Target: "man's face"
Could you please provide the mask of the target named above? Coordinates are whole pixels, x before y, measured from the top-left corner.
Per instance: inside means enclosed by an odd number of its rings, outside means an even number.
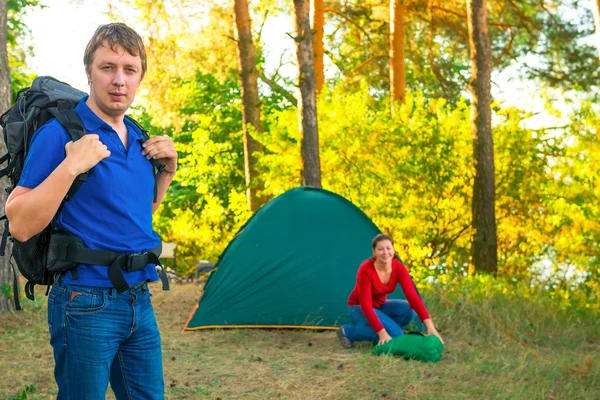
[[[90,88],[90,94],[87,104],[102,119],[109,119],[121,118],[129,108],[134,100],[136,91],[142,79],[142,69],[140,57],[132,55],[120,46],[116,46],[114,51],[104,44],[95,51],[92,62],[87,71]]]

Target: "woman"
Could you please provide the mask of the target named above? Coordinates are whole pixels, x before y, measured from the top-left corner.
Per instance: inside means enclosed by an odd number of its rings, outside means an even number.
[[[379,234],[372,240],[373,258],[366,260],[359,268],[357,275],[357,282],[348,299],[349,315],[352,321],[352,325],[344,325],[338,330],[337,334],[342,344],[347,348],[352,347],[352,343],[358,341],[376,341],[380,344],[386,343],[393,338],[404,334],[403,329],[413,321],[417,314],[426,327],[428,334],[437,336],[443,344],[443,339],[437,331],[423,303],[414,286],[411,278],[405,266],[396,258],[392,238],[384,234]],[[386,296],[394,292],[397,283],[400,284],[407,300],[387,300]]]

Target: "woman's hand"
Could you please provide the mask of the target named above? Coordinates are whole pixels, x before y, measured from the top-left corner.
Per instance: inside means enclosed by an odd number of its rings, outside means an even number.
[[[384,344],[392,339],[384,328],[381,331],[377,332],[377,333],[379,337],[378,345]]]
[[[434,328],[433,330],[429,330],[428,328],[428,335],[434,335],[438,337],[438,338],[441,342],[443,344],[445,343],[443,339],[437,330]]]
[[[443,339],[435,327],[430,317],[424,321],[423,322],[427,328],[427,335],[432,335],[436,336],[440,340],[442,344],[446,344],[445,343]]]

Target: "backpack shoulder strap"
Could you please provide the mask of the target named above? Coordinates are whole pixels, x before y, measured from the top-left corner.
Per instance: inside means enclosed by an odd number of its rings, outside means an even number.
[[[127,115],[126,114],[125,118],[136,126],[141,132],[145,141],[149,139],[149,135],[147,130],[140,125],[135,119]]]
[[[50,109],[51,113],[67,131],[72,141],[76,141],[86,135],[87,131],[80,117],[74,108],[73,104],[69,101],[62,102],[59,102],[55,109]],[[77,191],[82,184],[82,183],[86,181],[89,175],[89,171],[86,172],[81,174],[75,179],[66,196],[65,201],[69,200]],[[62,204],[59,210],[58,215],[62,209]]]
[[[150,137],[147,130],[142,127],[137,121],[132,118],[128,116],[124,117],[131,122],[141,131],[143,138],[140,142],[142,144],[150,138]],[[160,164],[157,160],[153,159],[149,160],[158,173],[162,172],[164,170],[165,166],[164,164]]]
[[[155,182],[154,187],[154,197],[153,202],[156,203],[157,201],[157,184],[156,180],[158,174],[162,172],[166,166],[160,163],[155,159],[149,159],[150,162],[155,170],[154,177]],[[136,120],[126,115],[125,118],[135,125],[141,132],[143,137],[142,139],[139,139],[140,144],[142,144],[150,138],[147,130],[142,127]]]
[[[68,132],[71,140],[75,141],[86,135],[87,131],[80,117],[74,108],[72,103],[68,101],[63,102],[59,102],[55,109],[50,109],[51,114],[55,117]]]

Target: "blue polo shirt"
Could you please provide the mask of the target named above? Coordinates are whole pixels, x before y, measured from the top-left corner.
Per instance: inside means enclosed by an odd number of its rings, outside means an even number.
[[[109,157],[101,161],[90,170],[89,176],[70,200],[66,202],[59,217],[60,224],[71,234],[80,237],[87,248],[125,253],[133,253],[150,250],[159,245],[161,238],[152,230],[152,205],[154,193],[154,180],[152,164],[142,155],[142,147],[138,140],[143,137],[138,128],[132,123],[125,119],[128,132],[128,149],[124,147],[117,133],[85,104],[87,96],[80,100],[76,108],[88,133],[98,134],[102,143],[106,145],[111,153]],[[54,118],[37,130],[33,138],[20,180],[19,186],[34,188],[41,184],[66,157],[65,145],[70,141],[69,132]],[[108,266],[78,264],[79,279],[74,280],[69,270],[64,282],[74,284],[101,287],[113,287],[107,275]],[[128,284],[134,284],[146,280],[153,281],[159,279],[154,265],[147,265],[145,269],[129,273],[121,270]]]

